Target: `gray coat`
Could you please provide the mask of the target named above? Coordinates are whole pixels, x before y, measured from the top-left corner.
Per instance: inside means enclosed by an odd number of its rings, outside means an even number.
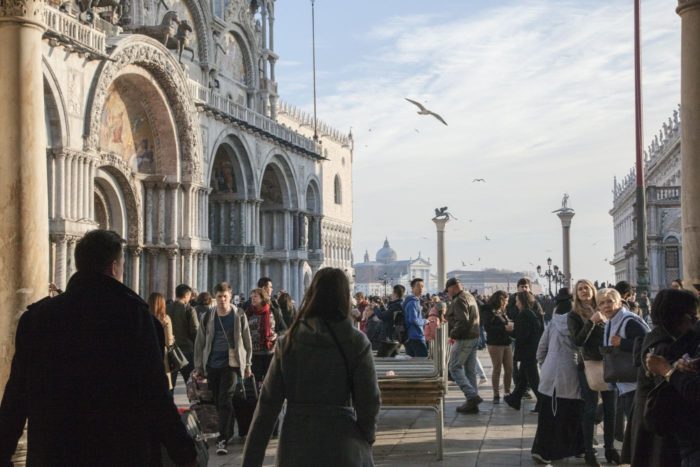
[[[232,312],[236,314],[236,319],[234,323],[233,335],[229,335],[228,338],[233,340],[236,351],[234,354],[236,361],[230,366],[240,368],[242,372],[246,367],[251,367],[252,355],[252,344],[247,319],[244,312],[231,304]],[[206,372],[206,367],[212,347],[215,332],[214,327],[217,315],[216,308],[212,308],[209,312],[203,314],[201,318],[201,322],[198,328],[194,348],[194,367],[201,373]]]
[[[278,443],[276,465],[284,467],[306,467],[321,466],[348,467],[373,466],[371,446],[375,438],[376,421],[380,405],[380,395],[369,341],[365,335],[353,327],[349,319],[330,324],[348,360],[352,377],[354,411],[348,404],[350,392],[346,368],[342,356],[323,321],[312,319],[300,321],[293,332],[293,347],[285,350],[284,343],[290,333],[279,341],[271,364],[266,376],[244,449],[243,467],[262,467],[266,448],[278,415],[286,398],[287,408]]]
[[[540,365],[540,381],[538,391],[553,398],[556,389],[556,398],[573,399],[581,399],[580,389],[577,366],[577,349],[569,333],[567,315],[555,314],[540,339],[537,351],[537,360]]]

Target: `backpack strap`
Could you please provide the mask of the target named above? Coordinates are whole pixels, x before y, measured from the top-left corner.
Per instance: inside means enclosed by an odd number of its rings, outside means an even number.
[[[350,405],[352,405],[352,399],[354,392],[354,387],[352,377],[352,375],[347,357],[338,340],[337,337],[329,324],[326,320],[322,320],[329,332],[336,346],[340,353],[344,363],[346,371],[347,381],[348,387],[350,391],[350,395],[351,397],[350,401]]]

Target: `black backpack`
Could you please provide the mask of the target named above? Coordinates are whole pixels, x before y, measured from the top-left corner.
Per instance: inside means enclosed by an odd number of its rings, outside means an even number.
[[[403,343],[407,340],[407,336],[405,322],[405,314],[402,306],[401,309],[394,312],[394,327],[397,337],[398,335],[399,342]]]

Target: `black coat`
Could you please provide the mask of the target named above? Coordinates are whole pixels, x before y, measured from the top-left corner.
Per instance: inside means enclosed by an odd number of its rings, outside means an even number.
[[[518,361],[535,360],[539,342],[544,330],[544,325],[542,315],[537,312],[530,309],[525,309],[517,313],[514,320],[514,326],[513,335],[515,338],[515,346],[513,360]]]
[[[675,406],[674,423],[679,427],[676,434],[659,435],[644,421],[643,412],[649,392],[664,379],[660,377],[646,374],[643,367],[638,373],[637,388],[635,395],[635,409],[628,428],[625,433],[625,440],[623,444],[622,457],[623,462],[640,465],[667,467],[680,466],[682,453],[697,450],[700,445],[700,406],[692,401],[697,401],[700,387],[696,386],[690,393],[691,397],[685,397],[679,383],[682,378],[695,376],[676,371],[671,379],[672,384],[679,394]],[[692,354],[697,351],[700,341],[700,335],[696,329],[675,340],[659,325],[646,335],[635,360],[644,361],[652,348],[655,354],[664,356],[669,362],[674,362],[686,353]]]
[[[132,291],[110,276],[76,273],[70,280],[64,294],[35,303],[21,316],[16,333],[16,349],[9,378],[0,408],[0,465],[7,466],[27,420],[29,421],[27,466],[148,466],[154,436],[165,445],[172,459],[178,463],[187,463],[195,458],[196,452],[169,393],[155,328],[146,303]]]
[[[567,316],[567,323],[569,331],[574,343],[580,350],[584,360],[589,360],[602,361],[603,357],[599,349],[603,344],[605,323],[594,324],[591,320],[586,320],[574,311],[570,311]]]
[[[494,311],[491,305],[486,304],[481,307],[481,322],[487,335],[486,340],[487,345],[495,345],[502,346],[511,344],[511,334],[507,332],[505,328],[508,319],[504,312],[498,315]]]
[[[399,299],[388,302],[386,309],[384,306],[374,308],[374,315],[380,319],[381,323],[380,331],[378,336],[380,341],[389,342],[398,342],[399,340],[394,324],[396,315],[400,312],[402,312],[402,299]]]

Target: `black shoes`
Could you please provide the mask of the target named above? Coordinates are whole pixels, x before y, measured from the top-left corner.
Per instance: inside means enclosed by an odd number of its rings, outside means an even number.
[[[495,395],[493,399],[493,405],[499,405],[501,400],[500,395]]]
[[[596,452],[594,451],[590,451],[585,454],[584,460],[585,458],[585,465],[597,467],[601,467],[601,464],[597,461]]]
[[[468,414],[474,414],[479,413],[479,404],[484,401],[479,395],[467,400],[465,403],[456,409],[457,413]]]
[[[508,395],[503,398],[504,402],[512,408],[516,410],[520,410],[521,406],[521,401],[520,399],[515,397],[511,394],[509,395]]]
[[[605,457],[608,462],[612,464],[619,465],[621,464],[621,460],[619,452],[615,449],[613,448],[611,449],[606,449],[605,452]]]

